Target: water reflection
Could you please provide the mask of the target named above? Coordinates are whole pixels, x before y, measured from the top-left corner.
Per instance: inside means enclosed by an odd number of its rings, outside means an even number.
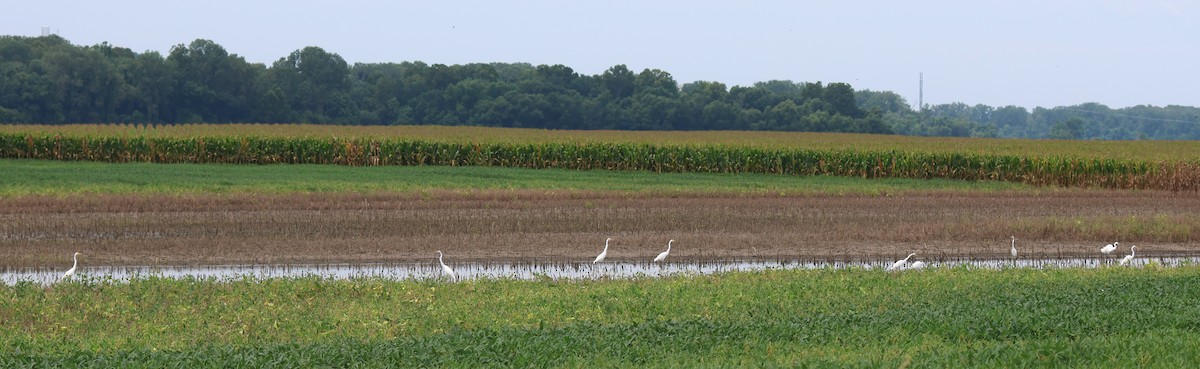
[[[629,278],[708,274],[735,271],[752,271],[774,269],[854,268],[883,270],[895,260],[870,260],[831,261],[811,260],[760,260],[654,263],[641,262],[567,263],[545,263],[523,262],[499,263],[465,263],[451,264],[458,276],[455,280],[472,279],[536,279],[540,278],[563,279]],[[177,266],[80,266],[77,272],[78,277],[108,278],[119,281],[126,281],[132,278],[152,276],[171,278],[184,278],[188,277],[221,279],[242,278],[269,278],[314,276],[337,279],[365,278],[410,279],[420,280],[445,279],[437,262],[407,263],[328,264]],[[926,268],[966,266],[991,269],[1016,267],[1023,268],[1093,268],[1103,266],[1118,266],[1115,259],[1075,258],[994,260],[964,259],[924,260],[929,264]],[[46,284],[58,281],[67,268],[16,268],[3,270],[0,274],[0,283],[13,284],[19,281],[29,281]],[[1136,258],[1128,267],[1141,267],[1151,263],[1166,266],[1194,265],[1200,263],[1200,257],[1182,257]]]

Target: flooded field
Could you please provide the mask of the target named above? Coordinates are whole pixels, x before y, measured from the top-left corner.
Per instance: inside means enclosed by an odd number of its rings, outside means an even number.
[[[899,196],[814,196],[786,197],[736,195],[675,197],[519,192],[482,192],[424,197],[408,194],[343,194],[262,196],[97,196],[85,198],[0,198],[0,277],[5,283],[26,280],[48,283],[56,280],[72,263],[71,254],[80,251],[78,275],[122,280],[137,276],[221,278],[315,276],[335,278],[378,277],[401,279],[441,279],[436,250],[443,250],[458,279],[489,278],[621,278],[781,268],[884,268],[911,252],[929,267],[1095,267],[1115,263],[1138,244],[1134,267],[1151,263],[1174,265],[1196,262],[1200,249],[1200,197],[1146,192],[1063,191],[1044,194],[1016,193],[933,193]],[[673,239],[675,243],[666,264],[649,263]],[[594,267],[590,262],[612,237],[607,261]],[[1103,259],[1099,247],[1120,240],[1118,251]],[[1009,255],[1014,235],[1020,257],[1013,262]]]
[[[452,278],[445,275],[438,263],[291,264],[277,265],[144,266],[96,266],[79,268],[75,278],[126,281],[132,278],[150,277],[215,279],[317,277],[336,279],[373,278],[420,280],[458,281],[476,279],[579,279],[650,278],[707,274],[737,271],[750,271],[780,269],[839,269],[854,268],[885,271],[896,260],[869,260],[821,261],[813,260],[761,260],[651,263],[646,262],[560,263],[460,263],[450,265],[456,275]],[[928,260],[913,258],[927,263],[923,269],[965,267],[993,269],[1006,268],[1078,268],[1121,267],[1117,258],[990,259],[948,259]],[[65,268],[9,268],[0,273],[0,283],[11,284],[26,281],[45,284],[61,282]],[[1152,264],[1165,267],[1200,264],[1200,256],[1185,257],[1153,257],[1135,258],[1123,267],[1142,267]],[[906,267],[905,272],[920,272]]]

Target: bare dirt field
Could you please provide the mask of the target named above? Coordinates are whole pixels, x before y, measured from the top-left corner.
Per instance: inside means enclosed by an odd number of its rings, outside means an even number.
[[[71,252],[84,252],[81,262],[90,265],[190,265],[248,263],[406,262],[434,260],[439,249],[456,261],[511,261],[588,262],[603,248],[605,237],[614,237],[607,257],[611,260],[647,260],[665,249],[669,239],[675,239],[671,260],[710,260],[753,259],[846,260],[901,257],[913,251],[930,258],[952,257],[1008,258],[1010,236],[1015,236],[1022,257],[1098,257],[1100,246],[1119,240],[1125,255],[1129,245],[1138,245],[1138,256],[1200,255],[1200,195],[1158,192],[1052,191],[1037,193],[923,193],[883,196],[668,195],[527,191],[429,192],[417,194],[230,195],[28,197],[0,199],[0,267],[40,267],[69,265]]]

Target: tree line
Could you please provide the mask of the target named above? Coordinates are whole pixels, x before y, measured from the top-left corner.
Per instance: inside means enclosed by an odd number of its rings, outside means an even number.
[[[297,50],[267,66],[249,62],[212,41],[203,39],[174,46],[166,57],[152,51],[140,53],[112,45],[76,46],[57,36],[37,37],[3,36],[0,41],[0,122],[57,124],[72,123],[224,123],[228,122],[303,123],[362,125],[429,124],[574,129],[663,130],[769,130],[892,133],[879,112],[862,111],[857,105],[853,88],[845,83],[796,83],[789,81],[769,81],[746,87],[703,81],[680,85],[665,71],[650,68],[637,72],[618,64],[597,75],[583,75],[564,65],[533,65],[526,63],[501,63],[454,65],[426,64],[421,62],[349,64],[340,56],[315,46]]]
[[[420,62],[348,64],[341,56],[314,46],[297,50],[269,65],[251,63],[214,42],[202,39],[172,47],[166,56],[154,51],[138,52],[104,43],[79,47],[55,35],[43,37],[0,36],[0,123],[64,124],[69,123],[302,123],[359,125],[439,124],[562,129],[672,130],[753,130],[851,132],[935,136],[1085,139],[1200,139],[1200,109],[1186,106],[1111,108],[1094,103],[1052,108],[996,107],[958,103],[931,105],[917,112],[903,97],[888,91],[855,90],[848,84],[777,80],[730,87],[720,82],[700,81],[680,85],[668,72],[652,68],[637,72],[618,64],[597,75],[579,74],[567,66],[520,63],[428,64]]]
[[[1145,105],[1116,109],[1097,103],[1088,103],[1050,108],[1036,107],[1031,111],[1023,107],[1013,106],[994,107],[982,104],[970,105],[959,103],[928,105],[918,113],[903,98],[895,93],[862,90],[856,92],[860,108],[881,111],[885,122],[896,134],[922,136],[986,137],[1120,140],[1152,139],[1169,140],[1200,140],[1200,108],[1174,105],[1159,107]]]

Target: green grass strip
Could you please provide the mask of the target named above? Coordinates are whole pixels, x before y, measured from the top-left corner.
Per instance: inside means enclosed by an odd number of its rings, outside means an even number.
[[[584,191],[770,193],[833,193],[874,194],[929,190],[993,191],[1031,188],[1020,184],[992,181],[919,180],[913,179],[869,179],[826,176],[796,176],[760,174],[678,173],[657,173],[638,171],[535,169],[492,167],[404,166],[358,167],[308,164],[282,165],[180,164],[74,162],[43,160],[0,159],[0,196],[106,194],[249,193],[407,192],[430,190],[580,190]]]
[[[1200,362],[1200,308],[1200,266],[1140,269],[998,270],[941,269],[900,273],[856,270],[770,271],[678,278],[604,281],[472,281],[453,284],[370,279],[338,281],[315,278],[229,281],[145,279],[126,284],[89,281],[44,287],[27,283],[0,290],[0,367],[397,367],[426,366],[465,367],[723,367],[727,366],[950,367],[1196,367]]]

